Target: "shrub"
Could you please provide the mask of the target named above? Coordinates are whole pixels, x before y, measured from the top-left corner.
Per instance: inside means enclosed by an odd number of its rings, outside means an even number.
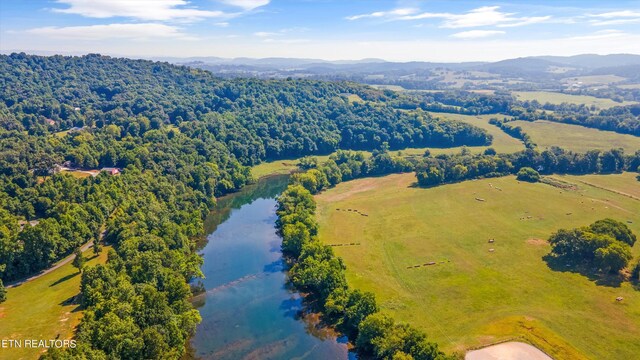
[[[531,182],[538,182],[540,179],[540,175],[537,171],[532,168],[528,167],[523,167],[518,171],[517,175],[517,179],[522,181]]]

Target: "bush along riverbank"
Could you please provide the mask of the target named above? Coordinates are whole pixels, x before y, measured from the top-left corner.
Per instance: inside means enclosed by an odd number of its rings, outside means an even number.
[[[397,323],[385,314],[380,313],[373,294],[349,288],[345,275],[346,268],[341,258],[335,256],[331,247],[320,242],[317,237],[318,225],[315,219],[316,203],[311,192],[300,183],[301,176],[295,176],[287,188],[278,198],[277,217],[276,227],[282,238],[282,250],[289,267],[289,280],[300,291],[306,293],[306,300],[313,308],[321,313],[323,321],[347,336],[361,358],[368,359],[413,359],[418,360],[451,359],[441,351],[435,343],[428,341],[425,334],[406,324]]]

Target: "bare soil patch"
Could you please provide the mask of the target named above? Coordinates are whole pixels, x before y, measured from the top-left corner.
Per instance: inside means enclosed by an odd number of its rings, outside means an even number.
[[[554,360],[543,352],[532,345],[520,342],[507,342],[501,344],[489,346],[485,348],[468,352],[465,357],[465,360]]]

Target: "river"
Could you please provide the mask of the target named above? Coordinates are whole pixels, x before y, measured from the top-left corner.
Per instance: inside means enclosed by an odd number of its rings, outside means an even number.
[[[202,267],[205,278],[201,280],[207,292],[194,297],[194,303],[200,312],[202,319],[190,344],[192,355],[201,359],[319,359],[347,359],[355,357],[347,350],[346,341],[331,331],[317,326],[317,316],[304,315],[302,300],[299,294],[287,287],[280,246],[281,240],[275,231],[275,197],[285,189],[288,179],[286,175],[265,178],[235,194],[221,198],[205,223],[208,241],[201,251],[205,261]]]

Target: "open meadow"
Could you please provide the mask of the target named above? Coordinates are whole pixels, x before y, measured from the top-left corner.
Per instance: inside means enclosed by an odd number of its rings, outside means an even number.
[[[559,187],[546,184],[518,182],[513,176],[464,182],[425,189],[415,187],[414,173],[345,182],[317,196],[320,240],[328,244],[359,243],[360,245],[335,247],[336,254],[344,259],[349,283],[355,288],[374,292],[383,311],[423,330],[446,351],[462,354],[467,350],[510,339],[531,343],[556,359],[633,359],[640,351],[640,292],[630,283],[616,276],[604,276],[594,273],[585,275],[569,271],[565,266],[551,268],[543,258],[551,250],[546,241],[555,230],[587,225],[599,219],[610,217],[627,223],[635,233],[640,235],[640,201],[617,192],[631,193],[638,185],[633,174],[579,177],[553,177],[569,183]],[[636,244],[633,253],[635,262],[640,254],[640,245]],[[599,186],[587,185],[577,180],[587,181]]]
[[[524,150],[524,146],[521,141],[507,134],[496,126],[488,123],[491,118],[496,118],[501,119],[508,116],[499,114],[479,115],[475,116],[450,113],[435,113],[431,112],[430,114],[435,118],[447,119],[461,121],[475,126],[485,130],[494,137],[491,146],[481,147],[468,147],[473,152],[480,152],[489,147],[493,148],[500,153],[511,153]],[[432,149],[432,154],[438,154],[440,150],[445,151],[449,149]]]
[[[577,105],[583,104],[589,107],[593,105],[601,109],[605,109],[617,106],[630,105],[636,103],[627,101],[621,102],[616,102],[607,98],[597,98],[592,96],[567,94],[555,92],[539,91],[518,91],[513,93],[516,99],[522,101],[531,101],[536,100],[542,104],[549,103],[558,105],[562,103],[576,104]]]
[[[627,154],[631,154],[640,149],[640,137],[630,135],[584,127],[583,126],[553,122],[542,120],[531,122],[519,120],[508,123],[512,125],[521,127],[524,132],[528,134],[537,145],[540,150],[553,146],[559,146],[566,149],[578,152],[585,152],[593,149],[608,150],[612,148],[623,148]]]
[[[82,315],[77,299],[79,295],[81,275],[75,267],[69,262],[56,270],[19,286],[7,290],[7,301],[0,305],[0,339],[40,339],[44,340],[63,339],[71,339]],[[42,349],[18,348],[9,350],[0,348],[0,360],[33,359],[38,357]],[[110,247],[105,246],[99,256],[95,256],[91,248],[83,253],[88,259],[86,266],[93,266],[99,263],[106,263],[107,253]]]

